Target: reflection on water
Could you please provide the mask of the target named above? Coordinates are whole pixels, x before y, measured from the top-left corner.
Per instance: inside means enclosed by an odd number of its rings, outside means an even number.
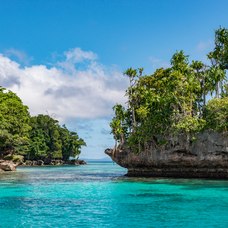
[[[21,167],[15,172],[0,174],[0,227],[117,227],[209,227],[228,227],[228,181],[189,179],[145,178],[128,178],[124,176],[126,170],[112,163],[92,163],[85,166],[41,167]]]

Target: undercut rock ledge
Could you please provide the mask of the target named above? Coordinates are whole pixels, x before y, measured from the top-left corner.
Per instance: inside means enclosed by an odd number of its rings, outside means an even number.
[[[199,133],[192,142],[187,136],[182,135],[170,138],[165,145],[159,146],[155,143],[154,139],[148,144],[146,149],[137,154],[133,153],[126,145],[119,145],[117,149],[106,149],[105,153],[111,157],[113,161],[123,167],[128,169],[127,176],[136,177],[164,177],[187,178],[199,178],[222,179],[228,179],[228,132],[223,133],[219,133],[211,131],[206,131],[202,133]]]

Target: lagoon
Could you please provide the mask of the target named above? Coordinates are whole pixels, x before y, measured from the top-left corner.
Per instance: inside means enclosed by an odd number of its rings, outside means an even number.
[[[146,178],[129,178],[124,176],[126,170],[110,162],[99,163],[92,162],[84,166],[34,167],[21,167],[15,172],[0,174],[0,227],[186,227],[228,227],[228,181],[214,180],[186,179]]]

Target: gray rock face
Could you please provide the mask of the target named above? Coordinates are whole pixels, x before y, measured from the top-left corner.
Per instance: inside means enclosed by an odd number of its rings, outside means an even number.
[[[166,145],[158,145],[153,139],[144,150],[138,154],[133,153],[124,145],[119,146],[116,150],[110,149],[106,149],[105,153],[109,155],[117,164],[128,169],[128,176],[140,176],[163,177],[176,177],[199,178],[220,178],[228,179],[228,132],[224,133],[220,133],[209,131],[205,131],[205,132],[198,134],[193,141],[188,139],[187,136],[182,135],[171,138],[168,139]]]
[[[38,160],[37,163],[38,166],[43,166],[44,165],[44,161],[40,160]]]
[[[3,171],[15,171],[16,169],[16,167],[17,165],[11,161],[5,160],[0,160],[0,170]]]

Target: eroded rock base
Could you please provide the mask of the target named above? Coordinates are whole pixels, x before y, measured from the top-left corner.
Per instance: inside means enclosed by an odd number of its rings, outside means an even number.
[[[165,144],[159,145],[154,139],[148,142],[143,150],[139,153],[134,153],[128,145],[123,144],[113,149],[106,149],[105,153],[112,158],[112,160],[121,166],[128,169],[128,173],[127,176],[136,177],[162,177],[185,178],[199,178],[222,179],[228,179],[228,132],[219,133],[208,130],[195,135],[194,140],[189,140],[188,135],[180,135],[167,137]]]
[[[159,177],[180,178],[194,178],[215,179],[228,179],[228,169],[224,169],[218,168],[219,169],[211,168],[194,168],[196,169],[190,168],[183,168],[185,169],[177,168],[152,168],[148,169],[128,169],[128,174],[127,172],[126,176],[131,177]]]

